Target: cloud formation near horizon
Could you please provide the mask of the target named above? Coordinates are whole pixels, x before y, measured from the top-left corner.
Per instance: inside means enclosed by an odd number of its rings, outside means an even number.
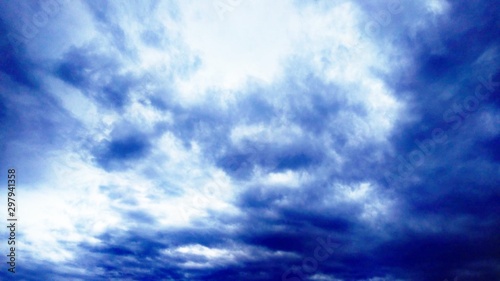
[[[493,1],[400,0],[360,1],[335,1],[245,0],[117,2],[51,0],[0,2],[0,88],[0,169],[17,168],[20,227],[16,278],[20,280],[336,280],[497,280],[500,276],[500,205],[500,97],[499,45],[500,6]],[[13,278],[3,265],[0,278]]]

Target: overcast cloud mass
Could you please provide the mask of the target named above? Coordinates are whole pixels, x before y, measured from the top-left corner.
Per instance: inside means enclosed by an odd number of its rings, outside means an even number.
[[[412,280],[435,281],[500,280],[500,3],[495,0],[383,0],[377,1],[315,0],[74,1],[70,0],[4,1],[0,1],[0,164],[2,182],[7,183],[7,169],[16,168],[18,213],[16,274],[7,271],[8,228],[0,227],[1,280],[197,280],[379,281]],[[0,218],[7,216],[7,187],[3,183],[0,193]]]

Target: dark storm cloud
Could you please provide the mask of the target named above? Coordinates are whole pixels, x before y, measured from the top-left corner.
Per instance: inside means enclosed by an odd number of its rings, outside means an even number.
[[[95,46],[88,46],[84,48],[75,48],[66,53],[63,60],[59,62],[55,72],[64,81],[84,91],[85,94],[99,102],[102,106],[118,110],[122,109],[129,102],[129,92],[132,87],[140,82],[130,74],[117,74],[122,67],[120,63],[109,55],[100,53],[95,48]]]
[[[451,3],[450,13],[443,19],[438,19],[439,28],[429,31],[425,28],[415,36],[403,38],[401,45],[414,60],[414,69],[401,75],[399,82],[391,83],[400,99],[411,100],[411,106],[405,114],[417,117],[415,122],[402,122],[394,131],[392,142],[396,150],[387,164],[387,170],[400,177],[398,181],[389,180],[390,188],[396,188],[405,208],[401,210],[400,230],[405,234],[394,234],[392,240],[383,244],[377,262],[391,267],[396,272],[398,277],[413,280],[439,280],[456,276],[468,280],[488,280],[499,276],[498,259],[498,237],[490,230],[499,229],[498,216],[498,193],[497,188],[500,184],[498,161],[494,159],[498,149],[491,146],[498,137],[498,132],[491,136],[484,122],[484,115],[498,115],[498,94],[499,70],[497,50],[492,58],[484,60],[484,54],[494,49],[498,50],[499,34],[498,6],[490,2],[474,2],[460,1]],[[411,220],[417,225],[431,224],[431,229],[418,231],[409,230]],[[424,272],[418,268],[428,268]]]
[[[8,76],[9,78],[18,83],[29,87],[38,88],[39,84],[38,78],[33,74],[33,70],[39,67],[33,63],[29,57],[27,57],[26,51],[23,45],[16,44],[17,41],[14,40],[16,36],[25,40],[27,40],[12,26],[11,19],[3,15],[0,19],[0,51],[2,55],[0,59],[0,67],[3,74]],[[8,3],[3,3],[0,7],[7,6],[3,8],[8,9]]]
[[[135,160],[139,160],[147,156],[151,148],[150,137],[147,135],[138,131],[129,129],[123,132],[116,128],[110,140],[104,140],[94,146],[92,150],[97,163],[106,170],[120,170],[126,168]]]

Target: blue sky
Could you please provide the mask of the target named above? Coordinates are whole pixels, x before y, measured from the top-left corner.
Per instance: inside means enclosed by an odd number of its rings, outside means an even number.
[[[259,0],[117,1],[0,1],[0,169],[5,176],[9,167],[17,168],[19,214],[17,272],[14,277],[3,265],[0,277],[7,280],[283,280],[295,281],[496,280],[500,277],[500,114],[499,86],[500,8],[497,1],[434,0],[326,1]],[[0,236],[9,237],[5,227]],[[7,254],[7,242],[0,247]]]

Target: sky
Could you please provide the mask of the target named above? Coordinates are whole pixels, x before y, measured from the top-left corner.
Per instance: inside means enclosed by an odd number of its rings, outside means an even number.
[[[403,281],[410,280],[433,281],[500,280],[500,49],[500,4],[494,0],[379,0],[375,1],[339,0],[241,0],[143,1],[1,0],[0,7],[0,167],[1,174],[0,217],[7,218],[7,170],[16,169],[17,226],[16,231],[16,273],[8,272],[9,229],[0,227],[0,280],[162,280]]]

